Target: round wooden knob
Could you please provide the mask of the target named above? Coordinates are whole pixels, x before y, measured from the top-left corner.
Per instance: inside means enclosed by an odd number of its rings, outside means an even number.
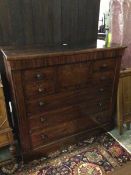
[[[39,81],[40,80],[43,78],[42,74],[38,73],[37,75],[36,73],[36,77]]]
[[[106,78],[107,77],[103,76],[99,79],[102,81],[106,80]]]
[[[99,90],[100,92],[104,92],[104,88],[100,88]]]
[[[41,135],[42,140],[47,140],[48,139],[48,135],[44,134]]]
[[[42,101],[40,101],[39,104],[39,106],[44,106],[46,104]]]
[[[99,68],[103,69],[107,68],[107,64],[106,63],[104,64]]]
[[[43,117],[42,118],[41,116],[40,121],[43,123],[47,121],[47,118]]]
[[[44,89],[43,88],[39,88],[38,91],[40,93],[44,91]]]

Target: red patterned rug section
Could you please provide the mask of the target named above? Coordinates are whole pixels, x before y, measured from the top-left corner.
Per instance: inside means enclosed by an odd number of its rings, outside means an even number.
[[[118,168],[125,164],[126,162],[131,160],[131,155],[113,138],[108,134],[104,134],[98,138],[96,137],[89,139],[83,141],[75,145],[69,146],[67,149],[50,154],[48,158],[43,158],[39,160],[36,161],[36,160],[27,165],[22,166],[24,167],[19,167],[19,168],[15,174],[18,175],[103,175],[107,174],[112,171],[115,171],[115,168]]]

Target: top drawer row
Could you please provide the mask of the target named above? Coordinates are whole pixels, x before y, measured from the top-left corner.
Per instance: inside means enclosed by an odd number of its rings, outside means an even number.
[[[59,67],[61,70],[64,69],[68,72],[66,73],[72,72],[76,74],[76,75],[83,72],[85,75],[85,72],[88,76],[90,72],[102,72],[112,70],[114,70],[116,64],[116,60],[114,59],[108,59],[104,60],[99,60],[92,63],[93,62],[86,62],[74,64],[71,64],[63,65]],[[55,67],[47,67],[49,68],[44,68],[29,70],[24,71],[24,81],[29,82],[34,82],[44,80],[54,80],[54,75],[56,74]]]

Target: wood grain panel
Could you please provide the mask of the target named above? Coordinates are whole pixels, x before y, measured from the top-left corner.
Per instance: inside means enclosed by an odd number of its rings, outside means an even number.
[[[94,1],[96,0],[87,1],[89,0],[78,0],[78,26],[81,26],[79,27],[78,28],[78,35],[79,41],[85,42],[85,41],[89,43],[91,42],[95,42],[97,36],[97,32],[93,32],[96,31],[97,31],[98,25],[99,10],[99,6],[100,0]]]
[[[84,87],[88,86],[91,78],[92,73],[90,68],[91,66],[91,62],[87,62],[83,63],[73,64],[61,66],[58,69],[58,78],[59,88],[64,90],[69,89],[73,89],[77,87]]]
[[[11,44],[12,38],[12,31],[11,20],[10,11],[9,0],[0,0],[0,45],[6,45]]]
[[[0,0],[0,45],[30,45],[34,44],[55,45],[57,44],[60,45],[63,43],[69,43],[67,44],[75,43],[75,44],[79,43],[92,42],[96,41],[97,35],[97,30],[99,11],[99,0],[67,0],[14,0]]]
[[[73,1],[67,0],[63,0],[61,1],[62,3],[62,17],[61,21],[62,25],[62,39],[63,43],[66,43],[70,45],[72,43],[73,43],[77,42],[78,36],[78,29],[80,26],[78,24],[78,0],[71,0]]]
[[[32,45],[35,44],[35,37],[34,39],[35,35],[34,27],[33,18],[33,14],[32,5],[32,1],[30,0],[22,0],[21,3],[21,7],[20,7],[21,9],[23,24],[22,23],[24,32],[25,44],[29,45],[28,44]]]
[[[22,1],[18,0],[14,0],[12,1],[8,1],[9,5],[9,7],[11,19],[10,23],[11,23],[12,34],[11,45],[25,45],[26,42],[25,35],[24,27],[23,22],[24,24],[23,18],[23,14],[22,7],[23,9]],[[6,17],[6,14],[5,15]]]
[[[130,90],[131,86],[131,70],[130,68],[122,71],[121,70],[120,76],[118,92],[117,101],[117,123],[120,134],[124,133],[123,132],[123,124],[126,124],[127,125],[127,129],[130,129],[131,117],[131,94]]]

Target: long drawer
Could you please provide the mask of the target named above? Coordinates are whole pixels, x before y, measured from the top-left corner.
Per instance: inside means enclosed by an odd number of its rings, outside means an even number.
[[[75,118],[74,120],[68,121],[68,120],[62,123],[51,127],[45,128],[43,126],[43,130],[41,129],[37,132],[30,134],[32,145],[33,148],[35,148],[53,141],[59,139],[60,139],[67,136],[75,134],[81,131],[88,130],[94,127],[99,127],[103,125],[101,124],[105,124],[111,121],[111,111],[109,110],[96,114],[98,115],[92,116],[93,115],[85,116],[79,116],[79,118]],[[105,115],[105,120],[103,120],[104,118]]]
[[[53,126],[60,125],[58,124],[62,123],[73,120],[73,119],[77,119],[81,114],[81,111],[79,106],[77,105],[73,106],[70,106],[65,108],[52,111],[50,111],[43,113],[43,114],[31,117],[28,118],[29,126],[31,132],[32,130],[32,132],[38,129],[43,128],[49,128]]]
[[[82,105],[78,105],[72,106],[62,109],[51,111],[47,112],[37,116],[29,117],[28,120],[30,132],[31,133],[35,132],[37,130],[45,128],[50,128],[59,125],[59,124],[67,122],[78,118],[81,116],[85,116],[90,117],[89,110],[90,109],[82,109],[87,107],[83,103],[83,107]],[[109,117],[106,116],[111,116],[111,110],[109,106],[108,105],[109,109],[105,108],[107,110],[97,113],[97,117],[94,116],[96,116],[94,113],[90,116],[94,118],[95,118],[96,121],[102,123],[106,121]],[[95,112],[98,109],[94,109]],[[99,110],[97,111],[102,111],[100,110]],[[101,119],[102,117],[102,121]]]
[[[78,104],[83,104],[83,103],[87,104],[87,107],[90,108],[91,111],[95,109],[94,108],[98,107],[100,102],[104,103],[104,100],[102,99],[111,99],[111,91],[103,91],[103,89],[91,88],[93,89],[89,88],[91,89],[86,89],[78,91],[71,92],[61,93],[54,95],[46,96],[35,100],[27,101],[27,112],[28,116],[36,115],[42,113],[40,112],[45,112],[51,110],[55,110],[57,109],[66,107]]]
[[[71,86],[68,88],[63,89],[65,88],[60,89],[59,87],[57,88],[54,81],[42,81],[35,83],[37,82],[28,83],[24,85],[24,91],[25,97],[27,100],[31,100],[38,99],[45,96],[54,94],[67,92],[72,93],[72,91],[79,93],[80,89],[82,91],[88,91],[88,96],[90,97],[92,92],[92,96],[96,95],[102,95],[102,93],[105,97],[108,93],[108,96],[110,91],[111,93],[113,86],[113,79],[114,81],[113,73],[111,72],[107,72],[106,74],[100,73],[95,73],[94,72],[92,81],[90,81],[90,83],[83,85],[75,86]],[[103,92],[103,93],[100,92],[104,91]],[[96,86],[91,86],[94,85]]]

